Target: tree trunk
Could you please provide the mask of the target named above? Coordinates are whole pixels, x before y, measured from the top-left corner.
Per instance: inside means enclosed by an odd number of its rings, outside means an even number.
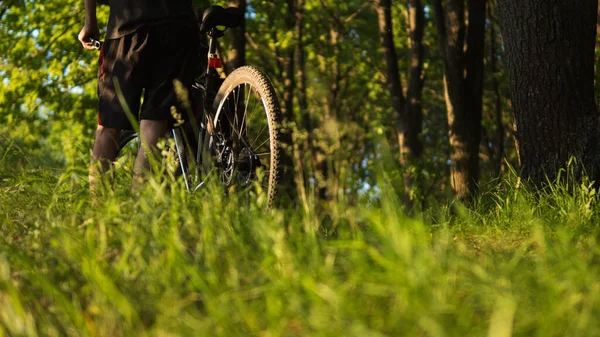
[[[295,84],[295,62],[294,58],[295,48],[293,44],[286,49],[286,56],[284,60],[284,88],[283,97],[284,105],[283,103],[284,114],[290,121],[294,120],[293,114],[294,102],[293,103]],[[289,31],[294,31],[296,18],[296,0],[287,0],[287,6],[286,29]]]
[[[229,73],[238,68],[246,64],[246,36],[245,38],[246,29],[245,18],[244,18],[240,27],[238,27],[232,30],[231,39],[228,47],[227,56],[226,72]],[[239,7],[246,14],[247,4],[246,0],[235,0],[228,2],[229,6]]]
[[[279,64],[281,79],[283,83],[282,104],[282,114],[283,122],[280,140],[283,150],[281,162],[284,169],[283,177],[281,180],[285,185],[283,188],[290,199],[294,200],[298,198],[297,191],[298,180],[294,177],[295,172],[294,155],[294,136],[293,134],[295,121],[294,112],[295,71],[294,56],[295,48],[294,43],[283,52],[284,58]],[[294,31],[296,18],[296,7],[295,0],[287,0],[287,11],[285,21],[286,30],[290,31]],[[279,52],[277,51],[277,56],[279,59]]]
[[[392,105],[396,118],[397,128],[400,134],[403,124],[403,108],[405,101],[398,65],[398,61],[395,44],[393,37],[391,10],[391,0],[377,0],[377,10],[379,22],[379,30],[381,43],[386,64],[387,86],[391,97]],[[399,139],[401,148],[403,144]]]
[[[499,177],[501,173],[502,163],[504,156],[504,147],[505,133],[503,121],[501,97],[497,72],[498,71],[497,60],[498,56],[497,41],[496,21],[493,15],[492,5],[488,5],[488,15],[490,30],[490,68],[492,85],[492,89],[494,100],[495,131],[492,143],[492,154],[490,157],[492,171],[495,177]]]
[[[306,85],[306,62],[304,40],[304,0],[297,0],[296,6],[295,35],[295,53],[296,67],[297,99],[300,118],[298,128],[303,130],[303,134],[312,135],[313,129],[313,125],[312,116],[309,115]],[[307,194],[305,185],[307,180],[306,169],[311,166],[314,159],[315,150],[312,142],[308,138],[301,141],[294,135],[293,139],[294,147],[294,159],[296,163],[295,167],[297,168],[295,179],[298,193],[305,202],[307,199]]]
[[[423,84],[423,45],[422,41],[424,32],[424,11],[420,0],[409,0],[409,17],[410,55],[411,62],[407,92],[407,97],[405,98],[398,65],[398,59],[393,34],[393,26],[391,14],[391,0],[377,0],[376,7],[378,15],[380,39],[386,64],[387,84],[391,99],[392,108],[394,112],[398,143],[400,155],[399,160],[401,166],[406,169],[422,156],[422,143],[420,139],[422,128],[422,119],[421,96]],[[411,205],[409,193],[415,181],[409,170],[405,170],[403,177],[404,183],[404,201],[407,206]]]
[[[581,0],[568,2],[523,0],[498,0],[497,11],[505,46],[507,67],[509,71],[512,100],[517,129],[516,135],[523,177],[541,185],[549,179],[554,179],[561,168],[565,168],[571,157],[578,159],[578,164],[583,164],[591,178],[596,181],[600,172],[600,150],[597,140],[599,117],[594,99],[594,54],[598,0]]]
[[[295,33],[296,43],[295,53],[297,68],[296,78],[297,82],[297,90],[298,104],[302,123],[301,124],[305,130],[311,132],[313,128],[311,118],[308,112],[308,104],[306,88],[306,60],[304,46],[304,0],[297,0]]]
[[[423,7],[420,0],[410,0],[409,5],[409,31],[411,50],[410,56],[411,60],[410,74],[408,86],[407,97],[405,105],[405,114],[408,120],[408,127],[402,129],[405,147],[400,149],[403,157],[414,159],[421,158],[423,147],[420,137],[422,130],[422,122],[423,118],[421,100],[423,85],[423,64],[424,52],[423,41],[425,20]]]
[[[595,62],[595,87],[597,99],[597,104],[600,105],[600,55],[596,55]],[[600,5],[599,3],[598,10],[598,14],[596,26],[596,37],[600,36]],[[597,37],[596,40],[595,50],[599,50],[600,48],[600,39],[599,41]]]
[[[444,61],[445,76],[444,81],[449,130],[451,169],[451,184],[458,198],[462,199],[476,192],[479,175],[479,147],[481,139],[481,125],[483,82],[483,62],[485,31],[485,0],[468,0],[468,28],[465,22],[465,8],[464,0],[447,0],[447,8],[443,7],[441,0],[434,1],[436,23],[441,51]]]
[[[480,169],[479,152],[481,141],[482,128],[481,127],[483,103],[485,36],[486,8],[486,0],[468,0],[468,18],[466,59],[465,100],[467,110],[463,116],[467,128],[464,132],[468,140],[469,155],[467,185],[468,183],[468,191],[473,194],[476,190],[479,179]]]

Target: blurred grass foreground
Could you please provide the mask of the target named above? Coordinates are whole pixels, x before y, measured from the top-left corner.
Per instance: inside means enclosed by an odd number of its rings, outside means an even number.
[[[181,185],[151,180],[138,196],[132,196],[126,183],[106,189],[97,206],[91,207],[84,175],[69,171],[48,170],[4,170],[0,182],[0,336],[466,336],[600,336],[600,287],[597,196],[589,184],[564,179],[540,193],[517,185],[517,178],[507,178],[468,206],[452,203],[435,207],[414,217],[405,216],[397,196],[382,184],[377,198],[370,198],[349,206],[342,198],[326,205],[309,202],[265,212],[260,197],[249,200],[210,185],[197,193],[188,194]]]

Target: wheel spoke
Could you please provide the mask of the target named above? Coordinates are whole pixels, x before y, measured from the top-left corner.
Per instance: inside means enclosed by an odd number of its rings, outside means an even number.
[[[257,136],[254,141],[249,145],[253,148],[254,148],[254,144],[257,142],[264,131],[268,126],[268,124],[265,124],[259,132]],[[255,148],[261,148],[259,147],[261,146],[257,147]]]
[[[224,109],[228,109],[226,110],[221,112],[221,114],[224,114],[226,119],[229,124],[229,126],[234,133],[237,134],[238,138],[241,139],[241,135],[235,126],[235,122],[230,121],[232,120],[231,119],[229,115],[232,112],[227,108],[229,100],[229,98],[228,97],[224,103]],[[235,110],[234,113],[234,121],[237,119],[237,114]],[[237,109],[237,104],[235,104],[236,108],[234,109]],[[235,101],[235,96],[234,99]]]
[[[244,136],[244,129],[246,118],[246,117],[248,114],[248,103],[249,103],[252,91],[252,87],[250,83],[250,88],[248,91],[247,95],[248,97],[245,104],[244,114],[242,120],[240,127],[240,133],[239,131],[240,138],[243,134]],[[246,127],[246,131],[247,133],[247,129]],[[246,88],[246,83],[245,86]]]
[[[269,203],[272,203],[276,188],[278,172],[280,171],[277,155],[277,127],[280,111],[276,96],[272,87],[262,73],[253,67],[242,67],[231,74],[226,78],[221,90],[222,99],[218,104],[217,119],[214,125],[223,137],[219,145],[219,150],[228,156],[233,156],[231,160],[224,161],[219,170],[223,183],[235,185],[241,188],[250,188],[254,186],[264,189],[268,196]]]
[[[247,119],[245,123],[246,128],[244,137],[249,141],[250,141],[251,137],[250,129],[251,131],[252,129],[252,135],[253,134],[256,128],[255,121],[256,117],[254,117],[248,113],[246,114],[247,118]],[[251,112],[255,111],[260,102],[260,99],[256,99],[255,101],[257,101],[252,104],[252,109],[249,111]],[[257,120],[260,121],[260,118]],[[259,135],[260,137],[260,133],[259,131]],[[253,142],[248,143],[250,144]]]
[[[235,122],[234,128],[235,130],[235,125],[237,125],[238,117],[238,109],[239,103],[240,91],[238,87],[237,86],[234,90],[234,91],[237,90],[237,96],[236,98],[234,94],[235,101],[234,104],[234,124]],[[239,134],[241,138],[241,136],[239,133],[238,136]]]
[[[265,141],[255,148],[259,149],[265,144],[271,140],[268,138],[266,139],[265,140]]]

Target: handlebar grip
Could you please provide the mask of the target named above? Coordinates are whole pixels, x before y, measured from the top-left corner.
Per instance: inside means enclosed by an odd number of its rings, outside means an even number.
[[[102,44],[102,42],[94,39],[92,38],[90,38],[90,42],[93,46],[93,48],[99,50],[101,48]]]

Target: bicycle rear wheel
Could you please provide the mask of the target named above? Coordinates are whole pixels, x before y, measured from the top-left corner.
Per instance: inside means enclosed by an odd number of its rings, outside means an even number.
[[[136,156],[140,146],[139,141],[138,134],[131,130],[124,130],[120,132],[120,137],[118,141],[118,148],[117,155],[115,161],[115,165],[120,168],[124,168],[128,171],[133,171],[134,164]]]
[[[267,194],[268,206],[271,206],[277,193],[277,188],[281,174],[279,137],[280,133],[281,114],[279,103],[272,85],[266,75],[256,68],[251,66],[245,66],[237,69],[227,76],[219,90],[213,105],[214,120],[210,122],[213,128],[209,132],[212,136],[211,146],[216,165],[219,169],[219,176],[224,186],[251,187],[253,182],[258,182]]]

